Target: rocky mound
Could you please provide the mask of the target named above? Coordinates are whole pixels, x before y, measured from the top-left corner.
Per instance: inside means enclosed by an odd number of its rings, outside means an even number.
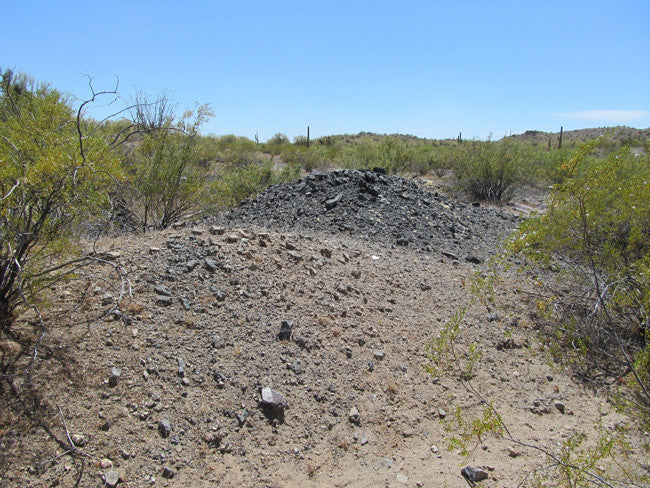
[[[350,235],[367,241],[394,246],[405,246],[429,252],[439,251],[473,261],[482,260],[492,251],[503,234],[517,225],[517,217],[497,209],[484,207],[479,204],[455,201],[421,187],[413,180],[385,174],[379,170],[339,170],[328,173],[315,172],[302,179],[286,184],[273,186],[253,200],[248,200],[225,218],[232,225],[252,225],[309,232]]]

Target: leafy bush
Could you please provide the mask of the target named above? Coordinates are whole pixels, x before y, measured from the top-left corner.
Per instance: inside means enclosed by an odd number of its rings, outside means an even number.
[[[295,179],[300,175],[300,167],[288,165],[279,171],[274,169],[272,162],[270,162],[263,164],[254,164],[241,168],[234,168],[221,173],[212,187],[212,193],[216,196],[217,204],[222,207],[234,207],[245,199],[253,197],[261,192],[271,185],[280,183]]]
[[[198,204],[202,186],[205,181],[204,174],[205,170],[197,164],[196,147],[200,126],[213,114],[208,106],[199,106],[195,113],[186,112],[180,120],[175,121],[173,115],[167,108],[166,100],[161,99],[154,103],[142,99],[136,106],[136,123],[148,132],[136,150],[134,160],[131,165],[132,197],[134,214],[138,217],[142,230],[166,228]]]
[[[108,199],[109,190],[117,183],[120,173],[117,163],[104,140],[96,135],[83,133],[84,123],[60,93],[44,85],[38,85],[24,76],[4,71],[0,90],[0,332],[11,335],[10,329],[17,306],[36,304],[40,292],[53,282],[70,273],[73,267],[63,259],[70,249],[67,240],[71,235],[74,224],[97,212]]]
[[[597,140],[583,146],[560,169],[566,178],[554,188],[547,213],[525,223],[513,244],[514,249],[533,259],[542,271],[551,267],[559,277],[555,279],[546,272],[544,284],[552,293],[548,298],[557,312],[552,318],[559,338],[572,349],[578,344],[578,358],[583,365],[582,374],[591,379],[598,375],[614,378],[627,378],[636,388],[636,396],[626,400],[640,410],[646,421],[650,422],[650,270],[650,157],[638,156],[625,149],[611,153],[605,157],[595,157],[602,142]]]
[[[467,141],[454,147],[448,154],[450,164],[454,170],[461,189],[477,199],[491,201],[496,203],[508,200],[511,196],[511,192],[516,186],[525,182],[527,174],[531,161],[531,154],[529,146],[518,143],[510,139],[505,139],[497,142],[485,141]]]
[[[281,133],[276,133],[274,136],[267,141],[267,144],[276,145],[281,145],[288,144],[290,143],[289,139],[285,134]]]

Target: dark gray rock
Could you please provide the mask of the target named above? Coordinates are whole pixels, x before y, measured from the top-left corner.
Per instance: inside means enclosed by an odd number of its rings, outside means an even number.
[[[169,437],[169,436],[171,432],[171,424],[169,420],[170,419],[164,419],[160,420],[158,424],[158,431],[161,437],[165,438]]]
[[[177,372],[178,376],[183,377],[185,377],[186,371],[186,363],[182,358],[178,357],[176,357],[178,366]]]
[[[293,326],[292,322],[288,321],[282,321],[280,328],[280,330],[277,336],[278,340],[285,341],[290,340],[292,332]]]
[[[156,296],[155,303],[160,306],[167,307],[171,306],[173,303],[173,298],[170,296],[162,296],[158,295],[160,296]]]
[[[212,273],[216,272],[219,267],[218,262],[211,258],[206,258],[204,261],[204,265],[207,271],[212,272]]]
[[[300,180],[270,187],[254,199],[247,200],[223,219],[231,225],[252,224],[289,230],[342,233],[367,236],[378,243],[403,245],[429,252],[444,250],[453,261],[460,261],[459,256],[467,256],[471,263],[477,263],[493,252],[495,246],[503,234],[517,225],[518,219],[500,210],[481,206],[476,207],[432,193],[412,180],[390,175],[382,175],[366,170],[338,170],[327,173],[313,173]]]
[[[468,466],[461,470],[461,474],[472,486],[476,483],[484,480],[488,480],[489,476],[487,472],[480,469]]]
[[[120,368],[114,366],[111,370],[109,377],[108,383],[109,387],[116,387],[118,384],[121,377],[122,372]]]
[[[172,296],[172,293],[170,289],[164,285],[159,284],[154,287],[154,291],[159,295],[164,296],[168,296],[166,297]]]
[[[270,421],[282,423],[284,421],[284,411],[289,406],[283,395],[267,387],[261,389],[260,405],[264,413]]]

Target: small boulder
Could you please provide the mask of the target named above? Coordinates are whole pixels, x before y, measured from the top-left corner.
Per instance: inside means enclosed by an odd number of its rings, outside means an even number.
[[[476,483],[485,480],[489,478],[489,476],[487,472],[480,469],[471,467],[472,466],[467,466],[461,470],[461,474],[470,484],[472,487]]]

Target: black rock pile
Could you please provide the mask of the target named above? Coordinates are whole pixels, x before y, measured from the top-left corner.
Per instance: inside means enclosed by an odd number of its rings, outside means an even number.
[[[326,173],[314,172],[302,179],[290,183],[273,186],[256,198],[244,201],[239,207],[226,216],[226,220],[232,225],[251,224],[262,227],[304,232],[346,234],[350,236],[391,246],[407,246],[429,252],[440,252],[452,258],[480,261],[493,252],[499,240],[517,225],[518,218],[500,210],[453,200],[427,190],[412,180],[385,174],[380,170],[339,170]]]

